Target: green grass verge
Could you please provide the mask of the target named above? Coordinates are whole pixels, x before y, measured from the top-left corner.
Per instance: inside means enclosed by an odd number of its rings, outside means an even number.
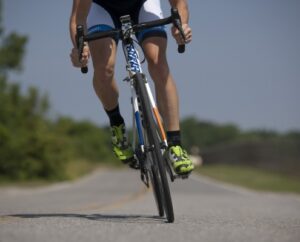
[[[248,188],[262,191],[281,192],[285,192],[300,193],[300,179],[277,173],[263,170],[251,167],[242,166],[226,165],[204,165],[196,169],[196,171],[203,175],[222,181],[241,186]]]
[[[66,180],[73,180],[78,178],[84,175],[89,173],[100,166],[99,163],[87,162],[89,161],[83,160],[77,160],[70,162],[67,164],[66,171]]]

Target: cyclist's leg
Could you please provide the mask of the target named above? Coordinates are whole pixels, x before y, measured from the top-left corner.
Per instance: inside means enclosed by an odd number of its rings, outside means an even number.
[[[89,42],[89,44],[94,70],[93,85],[96,93],[99,98],[100,99],[105,110],[111,110],[117,106],[118,102],[118,90],[116,82],[114,78],[114,70],[116,55],[116,42],[111,38],[107,38]],[[103,8],[97,4],[93,3],[92,4],[88,17],[87,22],[88,32],[98,32],[106,29],[115,27],[108,12]]]
[[[94,89],[109,117],[111,126],[113,150],[116,155],[121,161],[126,162],[133,160],[133,152],[131,147],[127,140],[124,121],[120,113],[118,103],[118,98],[119,94],[117,85],[114,76],[114,72],[116,57],[117,45],[116,40],[109,38],[96,40],[89,43],[94,70],[93,83]],[[93,3],[87,21],[87,25],[89,32],[97,32],[109,29],[114,28],[114,24],[109,13],[104,8],[97,4]]]
[[[93,62],[94,72],[93,80],[93,84],[95,91],[97,95],[101,101],[105,110],[111,110],[115,108],[118,104],[118,88],[114,76],[114,72],[116,49],[116,45],[113,39],[103,39],[101,40],[97,40],[89,43],[89,45]]]
[[[179,112],[178,97],[176,85],[174,80],[170,72],[165,53],[166,47],[166,39],[158,37],[149,37],[143,41],[143,46],[145,53],[148,65],[148,69],[152,79],[153,79],[155,86],[155,90],[158,106],[164,120],[165,125],[167,130],[170,131],[179,130]]]
[[[158,105],[166,126],[168,139],[170,146],[166,154],[166,156],[171,162],[176,173],[182,174],[191,172],[194,168],[192,162],[187,153],[181,146],[180,136],[178,96],[175,82],[170,72],[166,57],[166,49],[167,41],[165,38],[157,37],[148,37],[143,42],[143,46],[148,64],[148,70],[155,84],[155,88]]]
[[[155,88],[158,106],[164,120],[167,131],[168,140],[170,147],[166,155],[172,162],[174,170],[178,173],[186,173],[193,170],[193,165],[185,150],[181,148],[179,117],[179,104],[177,91],[175,82],[170,72],[166,56],[167,41],[166,36],[163,34],[164,30],[160,28],[155,28],[145,33],[141,38],[142,44],[148,64],[148,70],[155,84]],[[148,21],[160,18],[162,17],[159,1],[155,0],[148,0],[143,6],[140,12],[139,21]]]
[[[170,73],[166,57],[167,36],[164,27],[156,27],[141,32],[137,36],[143,47],[148,64],[148,69],[152,79],[154,80],[157,100],[158,107],[163,117],[167,130],[179,130],[179,120],[178,97],[175,83]],[[142,6],[139,12],[138,22],[144,22],[151,21],[163,18],[163,16],[159,0],[146,0]]]

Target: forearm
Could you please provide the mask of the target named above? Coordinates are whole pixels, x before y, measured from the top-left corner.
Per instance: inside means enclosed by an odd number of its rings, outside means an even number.
[[[76,47],[76,38],[75,40],[76,32],[76,21],[75,16],[73,17],[71,16],[69,24],[70,37],[72,42],[73,46]]]
[[[187,24],[189,21],[189,12],[188,7],[187,0],[169,0],[171,6],[178,9],[179,13],[181,17],[181,20],[183,24]]]
[[[70,17],[69,28],[71,40],[73,44],[74,47],[76,47],[76,26],[79,25],[83,25],[86,30],[86,20],[92,1],[93,0],[73,0],[73,4],[71,16]]]

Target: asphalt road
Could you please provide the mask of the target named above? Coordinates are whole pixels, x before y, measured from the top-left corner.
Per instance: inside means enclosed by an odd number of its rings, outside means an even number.
[[[256,241],[300,242],[300,196],[289,194],[276,194],[251,191],[220,183],[195,175],[187,180],[177,181],[171,185],[175,214],[175,223],[169,224],[157,217],[156,207],[151,190],[147,190],[140,181],[138,172],[125,169],[123,170],[101,170],[75,182],[62,183],[38,188],[0,188],[0,242],[16,241],[29,242],[41,241],[45,242],[72,241],[98,241],[109,242],[128,241],[132,242],[143,241],[181,241],[214,242],[222,241],[235,242]]]

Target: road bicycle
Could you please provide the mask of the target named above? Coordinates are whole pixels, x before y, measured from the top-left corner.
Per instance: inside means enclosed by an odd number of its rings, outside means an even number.
[[[181,23],[180,16],[177,9],[172,8],[170,17],[148,22],[133,25],[129,15],[120,17],[121,29],[116,29],[84,35],[84,30],[82,25],[77,25],[77,33],[76,37],[79,54],[79,59],[81,60],[84,43],[98,39],[109,37],[117,37],[121,39],[126,62],[126,69],[129,75],[123,80],[130,84],[131,94],[131,101],[133,113],[133,132],[132,143],[138,166],[134,167],[139,169],[141,173],[141,179],[145,185],[149,188],[151,183],[158,211],[158,215],[163,218],[165,214],[168,223],[174,222],[174,214],[172,200],[167,175],[168,174],[172,182],[177,178],[187,178],[189,174],[183,175],[177,175],[173,172],[171,164],[164,157],[164,153],[168,147],[167,140],[162,121],[151,90],[148,80],[142,70],[138,51],[136,47],[137,42],[133,37],[136,32],[153,27],[165,25],[172,23],[180,32],[183,39],[185,38]],[[178,45],[178,52],[182,54],[185,50],[185,45]],[[88,73],[88,68],[82,66],[81,73]]]

